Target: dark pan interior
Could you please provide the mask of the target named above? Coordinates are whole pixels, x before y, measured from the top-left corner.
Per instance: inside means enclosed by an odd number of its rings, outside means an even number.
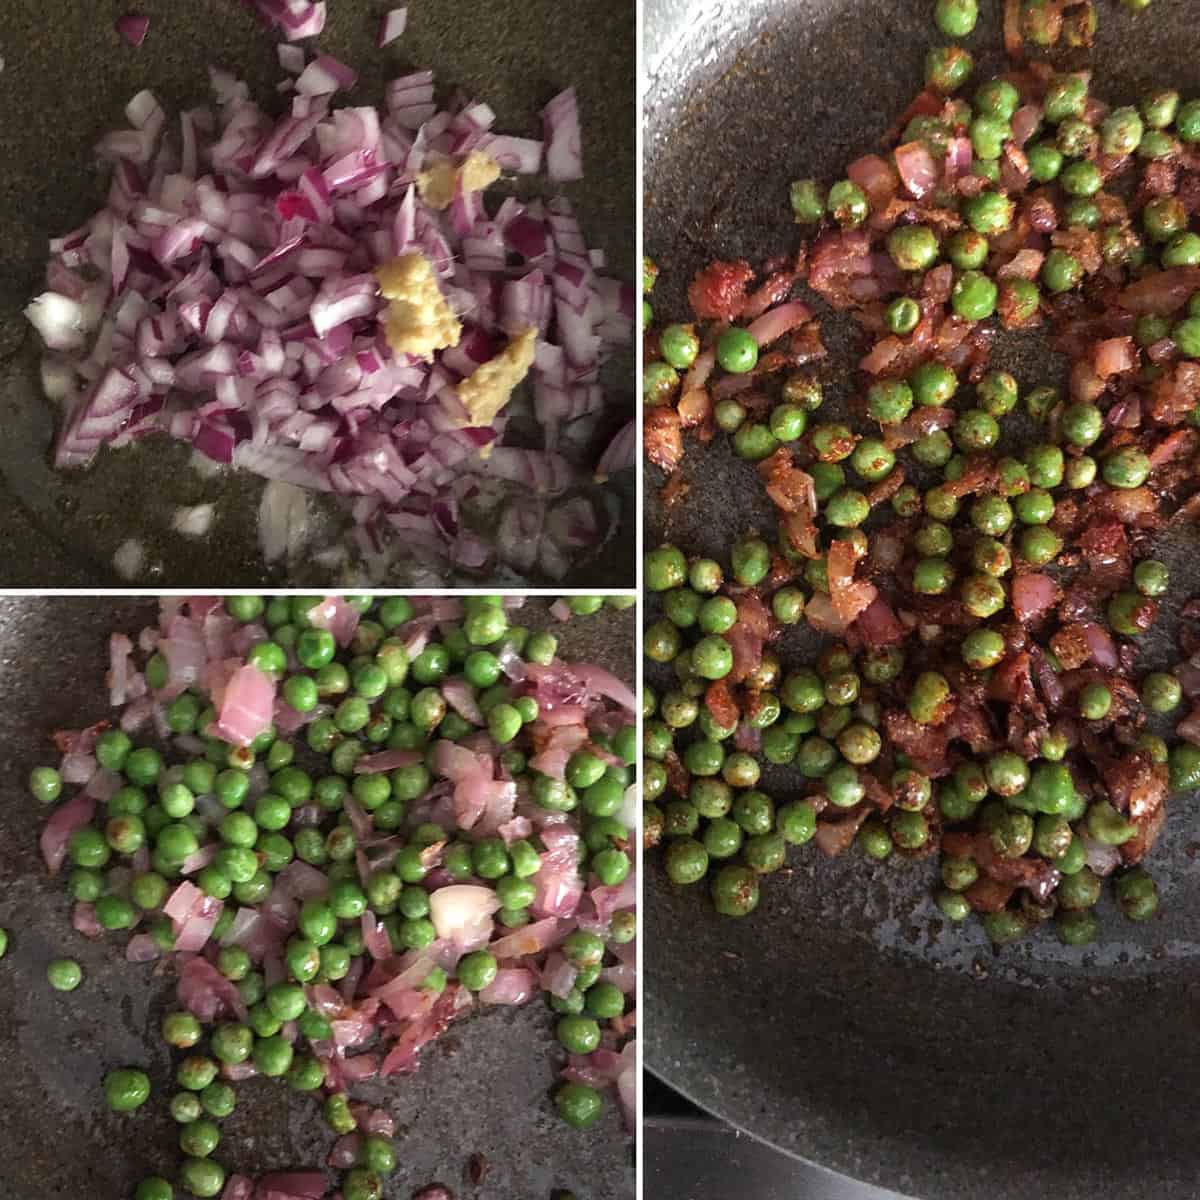
[[[668,885],[657,859],[647,872],[646,1064],[709,1110],[800,1157],[923,1200],[1015,1200],[1035,1195],[1193,1197],[1199,1165],[1192,1083],[1200,1064],[1197,955],[1195,797],[1177,798],[1150,866],[1162,890],[1161,914],[1146,926],[1129,925],[1105,899],[1100,941],[1084,950],[1061,947],[1050,930],[995,954],[977,923],[948,929],[930,900],[934,863],[872,865],[855,853],[831,862],[812,849],[792,853],[787,875],[766,881],[759,911],[739,923],[718,917],[704,898]],[[763,259],[797,243],[787,206],[787,184],[798,176],[836,179],[847,161],[870,150],[920,87],[923,56],[936,37],[929,3],[748,0],[735,6],[703,0],[648,0],[645,247],[664,272],[656,312],[682,314],[682,285],[711,257]],[[1098,93],[1120,103],[1154,83],[1197,89],[1195,8],[1183,0],[1159,0],[1136,17],[1115,3],[1100,3],[1100,38],[1093,55]],[[725,558],[729,541],[771,518],[752,470],[718,442],[682,465],[693,490],[669,517],[655,501],[662,475],[647,468],[647,546],[668,537],[689,552]],[[827,411],[836,416],[853,383],[854,342],[844,325],[828,321]],[[998,357],[1026,386],[1062,377],[1062,366],[1035,343],[1004,342]],[[989,3],[969,44],[984,73],[1000,66],[999,3]],[[1164,548],[1182,595],[1197,590],[1193,532]],[[1171,620],[1144,654],[1147,662],[1169,662]],[[779,652],[785,665],[812,648],[802,635],[792,635]],[[768,775],[768,790],[786,796],[787,775]]]
[[[116,627],[135,632],[156,616],[155,601],[61,597],[0,600],[0,685],[8,712],[0,738],[0,926],[9,931],[9,948],[0,966],[0,1191],[5,1200],[128,1200],[138,1180],[155,1170],[171,1177],[179,1165],[178,1129],[167,1113],[174,1063],[157,1030],[163,1013],[174,1004],[174,973],[125,963],[119,934],[91,943],[71,928],[71,904],[62,878],[48,878],[36,844],[47,811],[30,798],[25,782],[32,766],[55,759],[48,735],[57,728],[79,728],[109,715],[105,679],[108,633]],[[633,1151],[614,1103],[607,1106],[599,1125],[580,1133],[559,1120],[548,1101],[561,1059],[548,1006],[533,1004],[468,1017],[427,1049],[417,1074],[363,1085],[363,1096],[388,1108],[395,1116],[398,1168],[386,1187],[387,1200],[397,1200],[438,1179],[459,1199],[548,1200],[560,1189],[600,1200],[631,1200],[634,1194]],[[323,1167],[333,1141],[316,1101],[272,1080],[238,1084],[238,1109],[222,1126],[222,1142],[214,1157],[229,1169],[251,1173]],[[599,662],[626,679],[634,677],[634,613],[609,611],[562,626],[547,615],[545,601],[532,600],[519,619],[532,627],[554,627],[566,657]],[[115,1066],[146,1068],[154,1085],[151,1100],[135,1116],[114,1115],[104,1103],[100,1080]],[[84,970],[84,983],[71,994],[54,993],[44,979],[47,962],[61,956],[77,958]],[[480,1187],[466,1184],[462,1173],[472,1153],[484,1154],[490,1168]]]
[[[141,48],[128,47],[113,30],[113,20],[133,7],[123,0],[10,0],[4,6],[0,111],[0,386],[5,435],[0,444],[0,582],[14,587],[120,585],[110,562],[115,549],[131,535],[142,540],[156,571],[137,586],[254,586],[267,579],[257,548],[256,516],[261,481],[238,471],[204,479],[188,467],[188,448],[156,437],[123,452],[103,452],[90,469],[60,475],[48,465],[56,423],[38,383],[39,339],[20,312],[42,288],[49,238],[72,230],[97,209],[108,188],[91,148],[104,132],[122,126],[124,104],[142,88],[154,90],[173,120],[180,109],[209,103],[208,65],[223,65],[248,81],[253,97],[271,112],[284,106],[273,90],[283,75],[276,58],[276,34],[266,32],[237,0],[146,0],[135,7],[153,21]],[[411,69],[433,68],[441,99],[457,87],[491,104],[504,131],[540,137],[539,110],[551,96],[570,83],[578,87],[587,178],[566,188],[591,245],[605,249],[612,273],[632,279],[635,235],[635,8],[633,0],[572,5],[569,18],[554,0],[493,0],[478,6],[455,0],[416,0],[404,36],[383,50],[375,47],[379,15],[395,6],[387,0],[334,0],[325,33],[310,44],[358,69],[360,82],[340,102],[382,104],[384,82]],[[622,500],[621,530],[602,554],[578,567],[567,582],[574,586],[632,586],[634,501],[632,478],[613,483]],[[633,355],[624,352],[610,363],[604,379],[613,408],[597,439],[601,448],[632,408]],[[216,501],[218,506],[210,538],[198,541],[171,532],[174,507]],[[296,585],[313,579],[314,564],[300,563],[287,581]]]

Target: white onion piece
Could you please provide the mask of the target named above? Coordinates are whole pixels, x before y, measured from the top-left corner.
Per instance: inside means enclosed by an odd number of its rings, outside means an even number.
[[[76,378],[74,369],[68,364],[52,357],[47,357],[42,360],[40,373],[43,391],[49,400],[56,401],[63,401],[74,395],[76,388],[75,382]]]
[[[277,54],[280,65],[287,73],[298,75],[305,69],[305,54],[302,47],[286,43],[278,43],[277,48]]]
[[[376,46],[381,48],[398,38],[404,33],[407,21],[407,7],[390,10],[382,19]]]
[[[189,459],[190,466],[201,476],[207,478],[219,474],[223,468],[223,464],[219,463],[198,451],[194,451]]]
[[[86,346],[86,314],[83,304],[69,297],[53,292],[46,292],[34,299],[24,310],[24,315],[34,326],[50,349],[62,351],[80,351]]]
[[[1086,851],[1086,862],[1089,868],[1097,875],[1102,877],[1110,874],[1120,865],[1121,857],[1119,848],[1096,841],[1085,834],[1080,837]]]
[[[627,1127],[631,1130],[635,1129],[637,1106],[637,1082],[638,1076],[636,1047],[636,1039],[627,1043],[621,1052],[622,1068],[617,1080],[618,1096]]]
[[[500,908],[500,901],[492,889],[478,885],[458,884],[438,889],[430,894],[430,916],[439,939],[451,940],[460,945],[486,938],[492,927],[492,915]]]
[[[627,828],[632,830],[637,828],[638,817],[642,807],[639,785],[635,783],[627,787],[624,793],[621,807],[615,818]]]
[[[186,536],[203,537],[209,532],[215,513],[215,506],[210,503],[177,508],[172,521],[172,526],[175,531]]]
[[[274,562],[281,559],[289,561],[295,558],[307,540],[308,532],[308,518],[307,495],[303,489],[279,480],[270,480],[264,489],[259,510],[259,540],[266,562]]]
[[[121,577],[127,580],[133,580],[142,574],[145,563],[145,549],[142,543],[136,539],[131,538],[124,541],[114,554],[113,561],[114,568]]]

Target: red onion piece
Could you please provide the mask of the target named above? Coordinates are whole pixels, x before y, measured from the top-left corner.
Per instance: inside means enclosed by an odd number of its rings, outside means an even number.
[[[245,1175],[230,1175],[221,1194],[221,1200],[252,1200],[255,1185],[253,1180]]]
[[[769,310],[757,319],[747,328],[747,332],[753,337],[760,347],[768,345],[782,337],[793,329],[811,320],[812,313],[808,306],[800,302],[791,302]]]
[[[161,952],[153,937],[148,934],[135,934],[126,945],[125,960],[132,963],[144,963],[157,960],[161,956]]]
[[[222,975],[204,958],[197,956],[183,957],[179,971],[178,998],[180,1005],[205,1023],[211,1023],[223,1014],[245,1021],[247,1017],[246,1009],[236,986]]]
[[[77,932],[90,939],[95,939],[101,937],[104,931],[97,918],[94,904],[80,901],[75,904],[72,911],[72,926]]]
[[[40,848],[50,874],[57,874],[67,856],[68,844],[73,833],[91,824],[96,810],[96,800],[85,793],[75,797],[58,808],[48,821],[40,837]]]
[[[936,187],[939,179],[939,173],[931,154],[923,142],[917,141],[898,146],[895,152],[896,167],[909,194],[917,199],[922,199]]]
[[[127,43],[135,48],[141,46],[148,32],[151,22],[150,17],[131,14],[127,14],[118,18],[115,25],[116,30]]]
[[[1185,740],[1196,745],[1200,745],[1200,705],[1194,705],[1191,713],[1176,725],[1176,733]]]
[[[226,687],[218,717],[217,728],[219,736],[236,745],[247,746],[257,737],[270,728],[274,710],[275,683],[256,666],[247,664],[236,671]]]
[[[322,1172],[280,1172],[261,1176],[258,1181],[258,1188],[261,1193],[277,1192],[294,1200],[323,1200],[328,1190],[326,1178]]]
[[[542,114],[546,137],[545,148],[547,171],[550,179],[561,182],[583,179],[582,141],[575,89],[569,88],[553,98],[546,106]]]
[[[317,36],[323,31],[327,14],[325,0],[242,0],[246,4],[254,8],[265,25],[281,30],[288,41]]]
[[[479,998],[482,1002],[490,1004],[515,1005],[524,1004],[535,995],[538,989],[537,980],[533,972],[526,968],[500,968],[492,982],[480,991]]]
[[[1057,600],[1058,588],[1053,578],[1036,572],[1019,576],[1013,581],[1011,598],[1014,613],[1018,620],[1024,622],[1034,620],[1049,609]]]

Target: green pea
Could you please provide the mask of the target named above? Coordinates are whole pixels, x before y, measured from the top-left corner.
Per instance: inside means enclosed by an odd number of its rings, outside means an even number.
[[[913,573],[913,590],[922,595],[942,595],[949,591],[953,584],[955,576],[954,569],[946,559],[936,557],[920,559],[915,566]]]
[[[947,37],[956,38],[966,37],[974,30],[978,17],[977,0],[938,0],[935,9],[935,21],[939,30]]]
[[[1102,463],[1101,472],[1106,483],[1113,487],[1124,489],[1132,489],[1142,486],[1149,477],[1151,467],[1148,457],[1135,447],[1122,447],[1107,456]]]
[[[210,1158],[200,1158],[192,1157],[186,1159],[180,1169],[180,1182],[196,1197],[205,1200],[219,1195],[225,1183],[225,1169]]]
[[[105,1077],[103,1085],[107,1102],[113,1111],[123,1113],[133,1111],[142,1106],[149,1097],[151,1088],[149,1078],[143,1071],[135,1069],[119,1069],[108,1073]]]
[[[922,813],[913,811],[900,810],[891,818],[890,833],[893,842],[898,848],[911,851],[920,849],[928,841],[930,832],[928,822]]]
[[[723,369],[734,374],[743,374],[752,370],[757,365],[759,349],[758,344],[747,330],[732,326],[720,336],[717,343],[717,359]]]
[[[938,712],[951,696],[950,686],[944,677],[936,672],[923,672],[915,681],[908,700],[908,711],[913,720],[924,725],[934,720]]]
[[[172,1097],[169,1107],[173,1119],[180,1124],[188,1124],[199,1119],[204,1110],[201,1097],[191,1092],[183,1091]]]
[[[1125,916],[1132,921],[1144,921],[1153,916],[1158,906],[1158,894],[1155,882],[1144,868],[1138,867],[1119,877],[1116,887],[1117,900]]]
[[[1088,834],[1095,840],[1108,845],[1118,846],[1129,840],[1137,833],[1136,827],[1127,821],[1121,815],[1108,801],[1095,801],[1088,808],[1086,818]]]
[[[1003,152],[1004,144],[1011,136],[1012,132],[1008,122],[998,117],[984,113],[978,116],[970,123],[969,134],[975,154],[980,160],[998,160]]]
[[[1014,86],[1005,79],[993,79],[980,86],[975,95],[975,110],[1007,121],[1014,115],[1020,103],[1019,94]]]
[[[496,959],[486,951],[475,951],[464,956],[459,962],[457,968],[457,978],[470,991],[480,991],[494,980],[498,969]]]
[[[1050,183],[1058,177],[1062,169],[1064,160],[1063,155],[1052,142],[1038,142],[1028,147],[1026,154],[1031,177],[1037,183]]]
[[[963,213],[971,229],[977,233],[988,237],[1008,231],[1012,223],[1014,208],[1013,202],[1000,192],[984,191],[976,196],[967,198],[962,205]]]
[[[215,1080],[218,1069],[216,1061],[201,1055],[195,1055],[185,1058],[176,1069],[176,1080],[181,1087],[194,1092],[201,1092]]]
[[[653,591],[663,591],[680,586],[685,582],[687,574],[687,564],[682,552],[673,546],[665,545],[646,554],[644,565],[644,577],[647,587]]]
[[[892,231],[887,240],[888,251],[894,262],[901,270],[913,272],[926,270],[937,260],[939,249],[937,236],[930,227],[919,225],[901,225]]]
[[[910,413],[914,402],[913,390],[903,380],[886,380],[873,383],[867,392],[867,407],[870,417],[882,424],[896,424],[904,420]]]
[[[106,930],[122,930],[131,928],[138,922],[138,914],[133,905],[126,899],[113,895],[103,896],[96,901],[95,912],[98,923]]]
[[[1180,96],[1178,92],[1171,90],[1163,90],[1148,94],[1140,103],[1139,108],[1146,125],[1153,129],[1165,129],[1173,123],[1179,110]]]
[[[941,92],[948,95],[959,89],[966,83],[974,68],[974,61],[970,53],[961,47],[952,45],[941,47],[934,47],[927,54],[925,64],[925,79],[927,84]]]
[[[1075,288],[1082,281],[1083,269],[1079,261],[1067,252],[1055,247],[1047,255],[1041,271],[1042,283],[1053,293],[1058,294]]]
[[[1200,317],[1190,316],[1173,327],[1171,336],[1180,352],[1188,358],[1200,358]]]
[[[923,406],[946,406],[958,389],[958,379],[952,370],[943,364],[931,362],[921,365],[913,371],[908,380],[917,404]]]
[[[818,224],[823,217],[826,206],[826,197],[820,185],[814,179],[802,179],[791,182],[789,192],[790,202],[795,222],[799,224]]]
[[[1109,689],[1101,683],[1092,683],[1086,685],[1079,693],[1079,706],[1081,715],[1088,720],[1100,720],[1107,716],[1111,708],[1113,698]]]
[[[890,332],[898,336],[905,336],[913,332],[920,322],[921,312],[919,304],[911,297],[898,297],[890,302],[885,312],[885,322]]]
[[[1176,156],[1181,150],[1181,143],[1164,130],[1150,129],[1144,134],[1138,149],[1139,157],[1151,161]]]
[[[1035,487],[1023,495],[1016,498],[1013,505],[1017,518],[1025,525],[1047,525],[1053,517],[1055,506],[1052,495],[1043,488]]]
[[[769,421],[770,432],[781,443],[796,441],[804,434],[807,424],[807,411],[800,406],[788,404],[780,404],[773,409]]]
[[[1032,526],[1022,531],[1020,538],[1020,553],[1025,560],[1034,565],[1041,566],[1049,564],[1057,558],[1063,547],[1063,541],[1055,532],[1045,526]]]
[[[1181,140],[1189,144],[1200,141],[1200,101],[1192,100],[1180,106],[1175,119],[1175,126]]]
[[[1180,200],[1173,195],[1155,197],[1147,202],[1142,212],[1143,227],[1150,238],[1156,242],[1165,243],[1187,228],[1188,218],[1187,212]]]
[[[664,327],[659,336],[659,349],[663,357],[671,366],[681,370],[687,370],[699,355],[700,343],[693,326],[675,324]]]
[[[746,916],[757,907],[759,896],[758,874],[748,867],[733,865],[724,866],[717,874],[712,885],[714,905],[721,915],[737,917]]]
[[[863,494],[855,489],[846,488],[837,493],[827,501],[824,515],[830,524],[845,528],[856,527],[866,520],[870,510],[869,502]]]
[[[922,465],[934,468],[945,466],[953,456],[953,445],[949,434],[944,430],[937,430],[917,440],[911,447],[913,457]]]
[[[686,886],[699,882],[708,873],[709,855],[704,845],[690,837],[674,839],[667,850],[665,864],[668,876],[673,883]]]
[[[848,180],[840,180],[830,188],[827,199],[827,207],[830,214],[838,224],[844,228],[856,228],[864,222],[869,214],[870,208],[866,195],[858,185]]]
[[[1068,195],[1076,197],[1092,197],[1101,190],[1103,179],[1099,169],[1094,163],[1087,161],[1073,163],[1063,170],[1060,177],[1060,185]],[[1070,222],[1074,224],[1088,222]]]

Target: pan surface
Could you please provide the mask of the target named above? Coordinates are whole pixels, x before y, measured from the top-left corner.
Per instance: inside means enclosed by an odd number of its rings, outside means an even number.
[[[1193,1197],[1200,1168],[1193,1083],[1200,1065],[1200,1027],[1194,1014],[1200,983],[1195,797],[1176,797],[1150,868],[1161,885],[1162,909],[1148,927],[1128,924],[1108,898],[1101,903],[1101,939],[1088,949],[1063,948],[1048,930],[995,954],[977,922],[948,929],[930,900],[935,874],[932,861],[874,866],[855,853],[830,861],[813,850],[792,853],[790,871],[765,883],[758,912],[741,922],[718,917],[704,897],[670,886],[656,858],[646,877],[646,1065],[691,1100],[799,1157],[923,1200],[1015,1200],[1030,1196]],[[919,89],[924,54],[936,37],[927,3],[750,0],[737,6],[703,0],[649,0],[647,7],[645,250],[663,270],[654,308],[662,316],[683,313],[682,285],[713,256],[757,261],[797,244],[787,208],[787,184],[799,176],[837,179],[849,160],[877,148],[885,129]],[[663,476],[647,469],[647,546],[668,538],[690,553],[725,559],[730,541],[771,519],[751,467],[732,457],[722,439],[682,464],[693,490],[668,518],[654,499]],[[1136,18],[1117,4],[1101,4],[1095,88],[1106,99],[1126,103],[1154,81],[1194,94],[1200,81],[1192,4],[1160,0]],[[836,417],[853,381],[852,342],[842,324],[823,322],[832,357],[825,371],[827,410]],[[1062,379],[1062,366],[1035,344],[1003,342],[996,358],[1027,386]],[[969,42],[982,78],[1000,66],[999,4],[983,4],[979,28]],[[1182,596],[1198,591],[1193,534],[1163,548]],[[1172,661],[1170,621],[1142,658],[1147,666]],[[777,649],[785,668],[810,652],[812,643],[793,633]],[[767,793],[786,796],[787,774],[764,773]]]
[[[9,0],[0,32],[0,147],[0,389],[5,435],[0,444],[0,583],[12,586],[120,584],[110,563],[115,549],[131,535],[141,540],[156,571],[137,586],[254,586],[267,578],[257,548],[256,517],[261,481],[239,471],[205,479],[188,467],[188,448],[156,438],[121,452],[105,451],[87,471],[57,474],[48,465],[56,423],[38,382],[39,340],[20,312],[42,285],[49,239],[76,227],[98,208],[108,186],[91,149],[104,132],[122,126],[125,103],[143,87],[154,91],[170,114],[209,102],[208,65],[224,66],[249,82],[252,96],[265,108],[282,108],[275,34],[266,32],[237,0],[146,0],[135,7],[153,21],[141,48],[128,47],[113,30],[113,20],[132,7],[123,0]],[[554,0],[492,0],[482,5],[455,0],[414,0],[404,36],[382,51],[375,46],[379,17],[392,3],[334,0],[325,33],[309,45],[347,61],[361,74],[348,102],[382,104],[384,81],[416,68],[433,68],[440,100],[457,87],[493,106],[500,129],[540,137],[540,108],[569,83],[578,89],[587,179],[565,187],[591,246],[604,248],[611,272],[628,281],[633,274],[635,218],[635,8],[633,0],[571,5],[569,17]],[[622,529],[601,555],[576,567],[570,586],[633,586],[633,487],[630,479],[615,483],[622,502]],[[609,363],[604,379],[611,407],[595,438],[601,448],[632,410],[633,355],[624,352]],[[216,501],[217,514],[210,537],[198,542],[170,531],[174,507]],[[287,582],[301,583],[314,566],[302,562]]]
[[[174,976],[124,962],[118,937],[89,942],[71,928],[71,906],[62,878],[48,878],[36,844],[47,811],[31,799],[25,785],[30,767],[54,758],[48,735],[57,728],[78,728],[110,714],[104,682],[108,634],[116,627],[135,632],[157,618],[155,601],[61,597],[0,600],[0,683],[8,713],[0,737],[0,925],[10,932],[9,948],[0,968],[0,1193],[7,1200],[128,1200],[137,1181],[152,1171],[175,1172],[177,1129],[165,1109],[173,1087],[171,1056],[157,1031],[163,1012],[174,1005]],[[599,1124],[583,1133],[566,1126],[547,1101],[562,1056],[553,1034],[553,1013],[541,1003],[467,1018],[427,1049],[417,1074],[364,1086],[362,1095],[395,1115],[398,1168],[387,1185],[387,1200],[399,1200],[429,1182],[442,1181],[459,1200],[549,1200],[559,1188],[604,1200],[633,1200],[633,1151],[614,1103],[608,1104]],[[250,1173],[323,1167],[333,1141],[316,1102],[270,1080],[238,1084],[238,1109],[223,1125],[217,1157],[228,1169]],[[634,672],[634,613],[609,611],[561,625],[547,615],[545,601],[531,600],[519,618],[532,628],[554,627],[565,657],[596,661],[629,680]],[[154,1085],[151,1100],[133,1117],[108,1111],[100,1087],[103,1075],[115,1066],[146,1068]],[[83,986],[69,995],[52,991],[44,979],[47,962],[59,956],[75,957],[85,970]],[[490,1165],[482,1186],[465,1185],[462,1171],[471,1154],[482,1153]]]

